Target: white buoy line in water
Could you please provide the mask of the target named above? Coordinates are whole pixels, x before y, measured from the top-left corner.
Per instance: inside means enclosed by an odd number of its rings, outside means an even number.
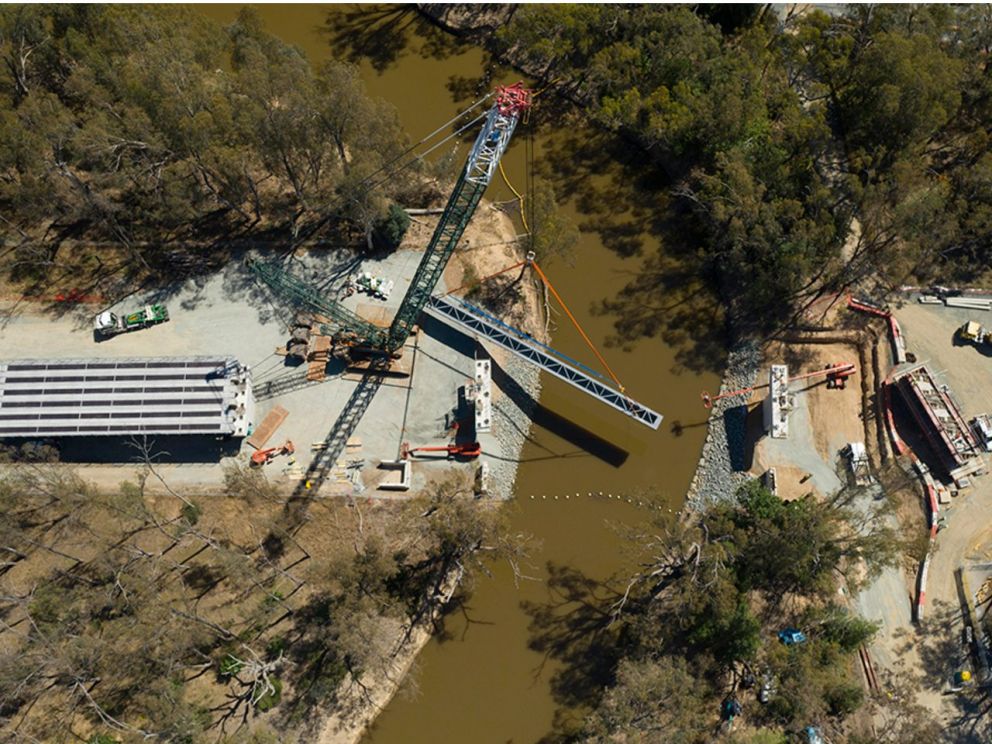
[[[661,511],[663,510],[669,513],[681,514],[681,510],[675,510],[650,501],[641,500],[619,494],[608,493],[601,491],[596,492],[587,492],[585,495],[588,498],[601,498],[619,503],[625,503],[644,508]],[[550,495],[546,494],[531,494],[528,499],[538,501],[580,499],[583,495],[579,491],[572,494],[554,494]]]

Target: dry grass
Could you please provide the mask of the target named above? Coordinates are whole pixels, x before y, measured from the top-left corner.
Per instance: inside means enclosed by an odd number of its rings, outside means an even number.
[[[61,682],[40,688],[32,703],[16,706],[8,720],[0,716],[0,732],[51,740],[67,733],[83,739],[108,730],[125,737],[146,725],[143,700],[118,700],[125,691],[144,685],[150,664],[160,677],[163,664],[173,665],[169,680],[188,708],[218,724],[235,696],[245,691],[234,678],[219,674],[219,665],[228,653],[265,655],[272,643],[298,631],[297,613],[319,594],[333,594],[337,586],[333,566],[352,557],[363,540],[376,536],[386,549],[410,549],[409,532],[400,525],[404,506],[385,503],[348,505],[338,499],[314,503],[305,522],[291,535],[279,530],[284,505],[275,499],[222,496],[200,497],[192,508],[175,496],[145,494],[133,483],[119,493],[71,493],[30,517],[44,522],[6,533],[4,544],[13,546],[20,556],[0,573],[0,654],[27,654],[46,669],[79,676],[105,714],[125,721],[125,728],[109,725],[74,685]],[[284,681],[283,699],[292,698],[292,661],[286,660],[275,674]],[[284,714],[278,706],[268,714],[248,709],[249,728]],[[73,649],[81,642],[90,649],[85,674]],[[243,708],[225,726],[231,732],[242,719]],[[384,644],[394,644],[397,630],[392,627]]]

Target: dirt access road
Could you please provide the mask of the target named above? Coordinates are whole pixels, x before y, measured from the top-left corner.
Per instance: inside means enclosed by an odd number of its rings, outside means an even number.
[[[866,590],[858,601],[886,615],[875,649],[876,662],[889,670],[892,689],[915,688],[914,701],[935,713],[945,728],[946,741],[959,743],[987,741],[992,733],[992,724],[985,715],[978,695],[944,695],[951,675],[970,661],[963,639],[963,616],[955,572],[968,559],[988,560],[992,546],[992,476],[986,475],[973,479],[973,485],[940,509],[943,524],[938,536],[929,571],[923,621],[912,626],[905,591],[896,586],[877,582]],[[992,352],[954,341],[955,330],[968,320],[977,320],[986,325],[992,324],[986,313],[916,303],[911,300],[895,312],[907,341],[907,349],[945,380],[966,418],[992,411]],[[906,530],[927,528],[922,522],[919,526],[903,525]],[[893,626],[901,613],[904,621]]]
[[[966,654],[962,641],[961,618],[954,573],[964,555],[974,555],[989,533],[986,517],[992,504],[992,479],[980,478],[968,493],[958,497],[952,505],[931,566],[926,619],[920,626],[913,623],[915,565],[887,567],[852,600],[862,616],[880,623],[880,632],[870,647],[884,692],[876,726],[883,727],[886,718],[905,714],[904,704],[922,705],[939,718],[950,742],[980,741],[978,707],[972,698],[943,695],[952,672],[959,668]],[[756,443],[751,473],[757,477],[768,467],[776,467],[782,498],[799,498],[809,491],[822,496],[835,493],[842,487],[845,465],[838,456],[846,442],[865,440],[859,384],[850,384],[845,391],[828,390],[822,381],[809,380],[790,385],[796,405],[790,414],[790,437],[777,441],[764,436]],[[956,376],[948,380],[954,389],[966,390],[980,382],[990,389],[992,378],[981,366],[992,362],[972,349],[952,346],[953,331],[963,320],[951,316],[922,319],[930,325],[919,330],[920,323],[909,323],[910,346],[920,358],[931,355],[938,370],[946,348],[959,353],[952,366]],[[847,361],[852,351],[843,345],[800,345],[767,349],[766,361],[788,361],[794,374],[819,368],[830,362]],[[881,505],[879,485],[864,491],[855,507],[869,511]],[[925,534],[926,526],[922,509],[910,511],[904,530]],[[973,395],[964,411],[973,416],[982,408],[981,398]],[[901,525],[895,512],[884,515],[896,529]],[[914,347],[913,339],[924,335],[930,346]],[[762,389],[751,404],[764,397]],[[907,479],[911,487],[916,487],[916,479]]]

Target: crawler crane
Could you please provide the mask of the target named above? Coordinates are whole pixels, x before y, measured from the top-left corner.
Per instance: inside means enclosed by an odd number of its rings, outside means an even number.
[[[336,354],[366,364],[366,374],[357,386],[304,480],[307,488],[318,487],[370,403],[392,361],[398,358],[416,322],[425,308],[444,321],[488,338],[656,430],[663,417],[627,397],[613,374],[614,387],[594,379],[597,374],[461,300],[440,300],[432,296],[447,264],[496,170],[523,113],[531,106],[531,93],[521,84],[496,87],[495,98],[408,289],[388,329],[371,324],[335,300],[328,297],[275,262],[249,261],[249,268],[276,293],[327,318]],[[536,263],[529,261],[543,281],[548,281]]]

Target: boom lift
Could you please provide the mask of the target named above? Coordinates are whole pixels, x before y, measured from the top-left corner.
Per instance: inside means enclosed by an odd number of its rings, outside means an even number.
[[[404,442],[401,448],[401,452],[400,459],[406,459],[420,452],[443,452],[449,458],[456,457],[471,458],[475,458],[482,454],[481,445],[477,442],[469,442],[435,446],[423,446],[411,448],[408,443]]]
[[[834,389],[845,389],[847,378],[855,374],[856,366],[851,363],[838,363],[829,365],[822,369],[790,377],[788,383],[823,376],[827,376],[827,387]],[[712,408],[713,404],[722,399],[750,393],[761,388],[768,387],[768,383],[766,383],[726,392],[712,397],[708,392],[702,392],[701,397],[705,408]]]
[[[292,455],[295,451],[295,447],[292,441],[288,439],[282,446],[258,450],[251,455],[250,462],[251,466],[259,466],[267,464],[279,455]]]

